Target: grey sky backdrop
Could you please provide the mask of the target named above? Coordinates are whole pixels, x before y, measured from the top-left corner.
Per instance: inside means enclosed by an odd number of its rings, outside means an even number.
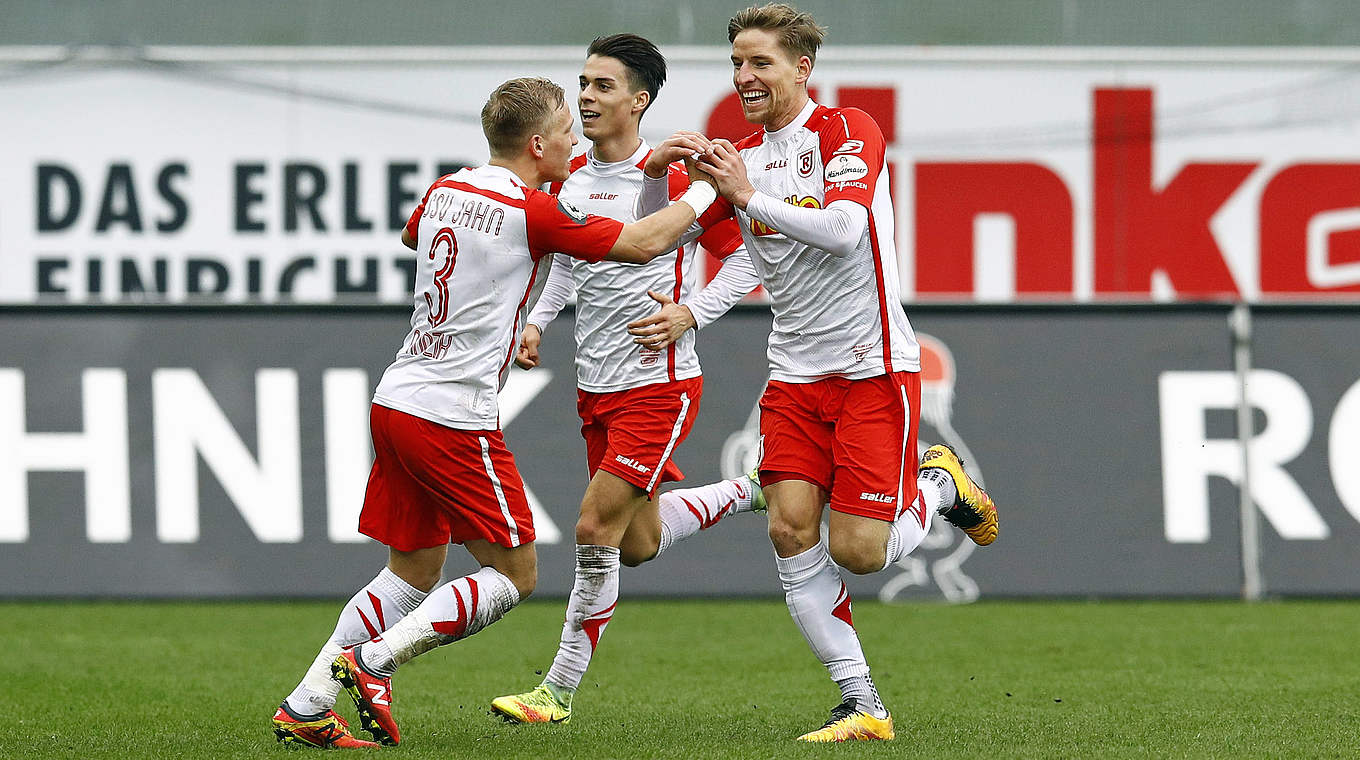
[[[5,0],[0,45],[96,44],[101,45],[392,45],[579,44],[601,33],[628,31],[643,34],[662,44],[724,44],[726,19],[747,3],[736,0],[673,0],[669,2],[598,0],[553,3],[540,0],[503,0],[493,3],[464,0],[391,0],[382,3],[332,0],[234,0],[228,3],[193,0]],[[1337,46],[1360,45],[1360,15],[1355,0],[806,0],[796,3],[831,29],[831,41],[840,44],[905,45],[1084,45]]]

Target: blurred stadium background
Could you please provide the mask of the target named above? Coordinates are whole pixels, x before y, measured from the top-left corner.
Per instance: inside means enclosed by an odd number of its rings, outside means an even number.
[[[899,569],[854,581],[861,597],[1354,595],[1360,588],[1353,546],[1360,533],[1360,153],[1360,20],[1350,2],[1035,2],[805,3],[832,32],[812,80],[821,101],[867,109],[888,134],[906,308],[929,347],[923,441],[961,445],[1004,506],[1006,530],[995,550],[975,554],[947,531]],[[0,35],[0,140],[0,319],[0,595],[176,597],[325,596],[365,578],[383,550],[360,543],[352,528],[368,461],[364,418],[368,391],[405,330],[409,262],[395,232],[427,183],[442,172],[486,159],[476,115],[489,89],[510,76],[542,72],[572,89],[584,44],[596,34],[630,29],[655,38],[671,58],[670,80],[642,126],[653,141],[680,127],[737,137],[746,129],[730,91],[724,32],[733,2],[539,4],[259,2],[213,5],[127,2],[10,3]],[[545,372],[518,373],[507,392],[506,426],[541,514],[546,595],[569,589],[570,529],[584,476],[574,414],[569,329],[554,326]],[[710,384],[700,421],[678,460],[695,482],[740,472],[752,457],[753,406],[765,379],[761,339],[769,316],[758,296],[700,336]],[[697,541],[665,568],[640,570],[635,590],[655,595],[770,595],[777,587],[758,524]]]

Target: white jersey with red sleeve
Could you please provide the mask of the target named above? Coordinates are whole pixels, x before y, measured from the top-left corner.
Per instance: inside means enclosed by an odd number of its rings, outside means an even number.
[[[406,231],[417,240],[414,303],[410,332],[376,388],[374,403],[454,428],[487,430],[499,428],[497,396],[513,356],[526,311],[546,275],[555,251],[595,262],[605,257],[616,241],[623,227],[617,220],[586,215],[546,193],[526,187],[513,172],[498,166],[481,166],[443,177],[431,186],[407,223]]]
[[[811,101],[790,124],[776,131],[759,131],[737,143],[751,183],[758,192],[792,205],[822,209],[838,199],[856,203],[868,210],[868,228],[850,253],[829,252],[790,238],[721,199],[716,203],[739,220],[745,244],[770,297],[774,319],[768,347],[771,379],[789,382],[809,382],[833,375],[856,379],[897,371],[920,371],[920,349],[901,303],[894,235],[895,225],[881,131],[869,115],[856,108],[828,108]]]
[[[687,331],[677,342],[659,351],[638,346],[626,329],[629,323],[655,314],[660,306],[647,295],[649,290],[665,293],[678,302],[687,301],[695,286],[694,260],[699,252],[693,241],[642,265],[605,261],[597,262],[573,261],[571,270],[577,297],[575,328],[577,381],[580,389],[592,392],[614,392],[650,384],[691,378],[701,375],[693,331]],[[637,220],[635,202],[643,184],[643,165],[652,150],[644,140],[634,154],[621,162],[601,163],[589,151],[573,160],[571,176],[558,188],[553,189],[561,199],[590,213],[630,222]],[[741,246],[741,235],[734,221],[715,212],[699,218],[705,230],[698,240],[717,256],[727,256]],[[676,197],[688,187],[687,174],[672,167],[671,196]]]

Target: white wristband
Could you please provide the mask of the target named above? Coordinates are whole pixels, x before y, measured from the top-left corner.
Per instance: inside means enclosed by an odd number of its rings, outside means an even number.
[[[717,193],[714,187],[706,181],[696,181],[691,183],[686,191],[678,198],[676,202],[685,202],[694,210],[696,218],[702,215],[717,198]]]

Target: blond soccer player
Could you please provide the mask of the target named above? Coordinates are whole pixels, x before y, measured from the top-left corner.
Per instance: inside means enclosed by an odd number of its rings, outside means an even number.
[[[882,570],[913,550],[927,533],[937,513],[983,546],[997,537],[997,513],[991,499],[968,476],[951,449],[939,445],[927,450],[918,469],[916,455],[920,400],[920,349],[901,303],[883,133],[871,117],[856,108],[829,108],[810,99],[807,87],[825,31],[810,15],[780,2],[742,10],[728,22],[733,80],[745,118],[761,128],[736,144],[716,139],[698,166],[712,177],[722,196],[717,207],[737,218],[755,267],[771,299],[773,322],[768,344],[770,381],[759,403],[763,453],[758,472],[769,507],[769,534],[790,613],[812,650],[841,690],[841,700],[823,726],[798,738],[815,742],[894,738],[893,721],[874,684],[853,623],[850,599],[839,568],[861,575]],[[831,508],[826,539],[819,532],[827,504]],[[644,188],[644,197],[655,199],[659,192]]]
[[[375,457],[359,522],[359,531],[389,546],[388,564],[344,606],[335,629],[300,682],[275,712],[272,724],[278,740],[323,748],[356,748],[399,744],[400,733],[393,714],[392,676],[400,665],[431,649],[467,638],[490,626],[532,592],[537,578],[534,525],[520,476],[499,428],[497,393],[514,356],[527,307],[556,251],[589,261],[612,260],[642,264],[667,251],[714,199],[713,186],[698,182],[673,205],[630,224],[585,214],[536,187],[565,179],[576,138],[562,88],[542,78],[508,80],[492,93],[481,114],[491,157],[489,162],[436,180],[410,217],[401,239],[416,252],[417,269],[410,331],[374,393],[370,421]],[[481,567],[477,572],[441,583],[449,543],[462,544]],[[355,737],[333,708],[340,687],[348,690],[371,742]]]

